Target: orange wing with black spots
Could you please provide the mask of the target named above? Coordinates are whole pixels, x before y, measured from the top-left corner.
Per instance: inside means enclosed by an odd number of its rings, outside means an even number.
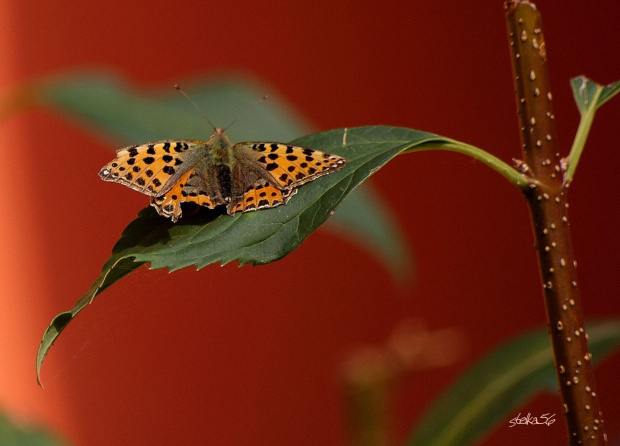
[[[182,215],[181,206],[181,202],[192,202],[212,209],[216,206],[223,203],[222,201],[213,200],[205,191],[196,192],[187,187],[187,183],[190,177],[195,174],[193,169],[185,173],[173,186],[170,190],[163,195],[156,197],[151,197],[151,205],[156,208],[157,212],[161,215],[172,219],[173,222],[177,222]]]
[[[99,175],[103,180],[120,183],[149,196],[158,196],[167,192],[178,182],[180,177],[197,163],[206,149],[205,143],[198,141],[170,141],[166,140],[128,147],[121,149],[116,152],[117,157],[100,170]]]
[[[237,212],[246,212],[275,207],[281,205],[286,204],[289,200],[297,191],[297,189],[287,189],[281,190],[263,180],[250,186],[239,200],[228,204],[227,209],[228,214],[233,215]]]
[[[346,165],[346,158],[309,148],[278,143],[240,143],[235,145],[235,156],[241,163],[249,163],[269,175],[269,182],[281,189],[292,189],[314,180],[319,177],[340,169]]]

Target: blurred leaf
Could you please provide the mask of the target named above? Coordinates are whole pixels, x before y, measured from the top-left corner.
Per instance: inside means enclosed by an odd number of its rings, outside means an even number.
[[[100,74],[78,74],[50,80],[41,84],[39,91],[44,103],[104,135],[117,139],[119,145],[129,145],[164,139],[208,139],[212,131],[206,121],[183,96],[171,87],[139,91],[118,79]],[[215,125],[224,126],[230,123],[259,98],[270,92],[270,99],[241,119],[226,132],[232,141],[289,141],[308,133],[311,126],[266,87],[241,76],[230,76],[226,78],[187,83],[182,86],[196,104],[200,105]],[[381,197],[368,183],[356,190],[327,229],[343,234],[382,261],[394,276],[401,278],[407,273],[411,274],[412,261],[397,220],[391,216]]]
[[[357,186],[398,154],[407,150],[426,149],[425,144],[456,143],[433,134],[408,129],[388,127],[362,127],[348,130],[336,130],[310,135],[293,142],[343,156],[349,161],[344,168],[303,186],[294,198],[285,206],[229,216],[218,209],[212,211],[201,206],[191,218],[189,210],[178,224],[157,215],[152,208],[145,209],[125,230],[113,251],[113,255],[104,266],[100,277],[72,310],[56,316],[44,334],[37,358],[37,373],[52,343],[72,319],[102,290],[129,272],[148,262],[151,268],[167,268],[171,271],[193,265],[199,268],[217,262],[224,264],[237,260],[240,264],[264,264],[280,259],[292,251],[334,212],[339,205]],[[345,133],[347,145],[342,146]]]
[[[41,428],[26,425],[20,426],[10,420],[6,417],[0,414],[0,445],[5,446],[60,446],[66,443],[60,441],[58,438]]]
[[[113,77],[100,74],[83,74],[54,79],[43,84],[40,90],[43,103],[88,126],[108,137],[112,136],[125,145],[135,144],[164,139],[208,139],[212,132],[211,127],[190,102],[170,85],[162,89],[139,90]],[[200,106],[215,126],[226,127],[248,107],[264,96],[268,88],[238,77],[229,77],[189,83],[181,86],[196,104]],[[227,131],[227,135],[234,141],[250,140],[263,141],[281,140],[288,141],[309,132],[311,127],[278,98],[274,97],[252,111]]]
[[[467,445],[471,444],[488,434],[490,430],[516,411],[519,406],[541,391],[557,392],[557,383],[555,373],[553,356],[547,329],[524,335],[499,347],[472,367],[438,398],[426,412],[408,442],[410,446],[422,445],[427,446],[439,445],[444,446]],[[589,324],[589,346],[596,363],[609,354],[620,344],[620,321],[606,321]]]
[[[414,279],[415,269],[413,262],[407,251],[403,235],[398,233],[399,226],[390,209],[374,189],[363,184],[354,191],[339,207],[333,217],[327,220],[323,228],[330,229],[343,238],[349,238],[354,242],[359,239],[365,242],[357,244],[371,254],[379,258],[384,264],[389,265],[390,270],[397,278],[410,280]],[[378,218],[368,218],[368,216],[381,216]]]

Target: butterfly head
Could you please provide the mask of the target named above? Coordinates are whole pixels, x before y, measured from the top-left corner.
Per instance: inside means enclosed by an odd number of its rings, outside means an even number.
[[[214,127],[214,130],[207,144],[207,145],[211,150],[213,155],[213,159],[218,163],[231,164],[233,159],[233,144],[224,133],[224,129],[218,127]]]
[[[231,142],[226,135],[223,128],[218,127],[214,127],[214,130],[209,140],[209,144],[213,146],[214,148],[219,147],[231,147],[232,143]]]

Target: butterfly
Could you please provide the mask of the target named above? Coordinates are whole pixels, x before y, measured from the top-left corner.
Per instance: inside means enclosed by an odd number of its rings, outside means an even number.
[[[102,168],[99,173],[101,179],[122,184],[150,196],[150,203],[159,214],[176,222],[182,217],[181,202],[191,202],[210,208],[225,204],[228,215],[233,215],[237,212],[245,212],[285,205],[297,191],[297,187],[340,169],[348,163],[345,158],[310,148],[274,142],[253,142],[231,143],[223,129],[214,127],[214,131],[208,141],[186,140],[165,140],[126,147],[116,152],[116,158]]]

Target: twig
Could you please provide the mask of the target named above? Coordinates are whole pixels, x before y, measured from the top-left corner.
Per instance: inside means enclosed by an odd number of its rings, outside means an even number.
[[[547,67],[546,48],[540,16],[534,4],[524,1],[507,1],[505,6],[515,81],[518,113],[521,130],[523,160],[529,168],[533,181],[524,193],[530,209],[535,237],[548,320],[548,328],[552,343],[560,392],[571,445],[605,445],[607,441],[596,391],[576,274],[576,262],[573,255],[570,235],[566,194],[569,182],[563,182],[565,165],[562,161],[557,144],[555,121]]]

